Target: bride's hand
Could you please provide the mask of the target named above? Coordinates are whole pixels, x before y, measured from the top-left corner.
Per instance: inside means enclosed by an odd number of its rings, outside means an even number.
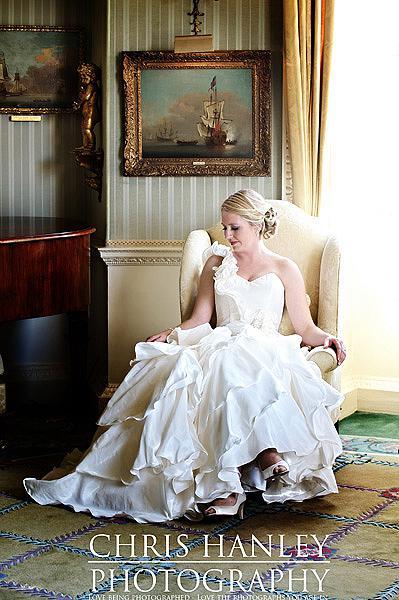
[[[337,358],[338,365],[342,364],[346,357],[346,349],[343,341],[336,337],[328,334],[324,341],[324,348],[332,347],[336,354]]]
[[[166,342],[167,338],[171,333],[173,331],[172,327],[167,329],[159,333],[155,334],[151,336],[146,339],[146,342]]]

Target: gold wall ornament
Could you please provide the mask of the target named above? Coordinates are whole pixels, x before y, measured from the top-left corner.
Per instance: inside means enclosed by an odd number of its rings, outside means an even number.
[[[198,18],[204,16],[204,13],[199,11],[199,0],[193,0],[193,7],[191,11],[186,14],[193,17],[193,21],[190,21],[190,25],[194,28],[191,29],[192,34],[183,36],[175,36],[174,45],[174,52],[178,53],[187,52],[210,52],[214,50],[212,34],[198,35],[201,31],[200,26],[203,23]]]
[[[95,126],[101,121],[100,90],[101,70],[95,65],[91,63],[81,63],[77,69],[80,79],[79,99],[73,103],[74,110],[81,110],[82,115],[81,120],[82,145],[73,151],[76,161],[79,166],[88,170],[90,172],[85,177],[85,183],[91,188],[98,192],[100,201],[102,189],[102,174],[104,154],[102,149],[96,149],[96,137],[94,131]]]
[[[144,52],[122,52],[124,96],[124,136],[123,175],[128,176],[210,176],[214,175],[233,176],[271,176],[271,51],[239,51],[202,53]],[[180,104],[186,107],[185,111],[175,110]],[[189,99],[192,103],[188,109],[186,103]],[[166,77],[169,85],[162,84]]]
[[[193,21],[189,22],[193,27],[191,31],[194,35],[198,35],[201,32],[200,25],[202,25],[202,21],[199,20],[199,17],[203,17],[204,13],[199,11],[198,7],[199,3],[200,0],[193,0],[193,6],[192,11],[187,13],[188,15],[193,17]]]
[[[193,21],[190,21],[190,25],[194,26],[193,27],[191,31],[194,35],[198,35],[201,32],[200,25],[202,25],[202,21],[199,20],[199,17],[203,17],[204,13],[199,11],[199,1],[201,0],[193,0],[193,6],[191,11],[186,14],[193,17]]]
[[[100,91],[98,83],[100,76],[100,70],[96,65],[89,63],[81,63],[77,69],[80,79],[79,98],[72,104],[75,110],[81,109],[82,113],[81,124],[82,137],[83,139],[80,149],[95,150],[96,146],[96,140],[94,132],[94,127],[100,120]]]
[[[85,184],[99,194],[99,201],[101,200],[102,186],[102,174],[104,158],[104,154],[102,148],[95,151],[83,148],[76,148],[73,152],[76,161],[79,167],[81,167],[89,171],[85,176]]]

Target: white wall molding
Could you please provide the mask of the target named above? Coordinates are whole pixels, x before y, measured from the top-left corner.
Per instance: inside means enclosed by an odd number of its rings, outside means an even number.
[[[108,240],[106,244],[106,248],[121,247],[127,247],[134,248],[147,247],[147,246],[164,248],[169,247],[173,247],[180,248],[184,245],[184,240],[173,240],[151,239],[147,239],[127,240],[121,239],[119,240]]]
[[[399,378],[391,378],[373,377],[361,376],[357,378],[357,387],[363,389],[374,390],[378,391],[379,390],[389,392],[395,392],[399,393]]]
[[[380,413],[399,415],[399,378],[388,378],[359,376],[359,377],[349,379],[344,382],[342,391],[345,395],[345,400],[342,407],[341,418],[348,416],[357,410],[365,412]]]
[[[345,399],[341,407],[340,416],[340,420],[344,419],[354,413],[358,410],[358,392],[357,388],[352,390],[345,393]]]
[[[184,240],[115,240],[107,243],[105,247],[98,248],[101,256],[107,266],[131,266],[143,265],[180,266]]]
[[[395,415],[399,415],[399,392],[376,389],[364,388],[359,388],[357,392],[357,410],[366,412],[390,414]]]
[[[146,239],[114,241],[98,249],[102,259],[107,267],[108,291],[108,381],[115,382],[123,379],[133,354],[136,343],[145,340],[149,335],[180,323],[179,298],[179,275],[184,242],[180,240]]]

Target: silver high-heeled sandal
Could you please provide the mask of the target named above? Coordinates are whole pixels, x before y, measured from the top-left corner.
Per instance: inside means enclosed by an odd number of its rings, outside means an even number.
[[[208,509],[212,509],[214,512],[210,513],[204,512],[204,518],[208,517],[233,516],[237,515],[242,521],[244,512],[244,506],[246,499],[246,493],[238,493],[237,495],[236,502],[232,505],[213,505],[208,506]]]
[[[270,483],[276,480],[282,476],[289,473],[289,464],[284,460],[282,459],[274,463],[262,471],[263,476],[266,482]],[[284,467],[284,470],[275,471],[277,467]]]

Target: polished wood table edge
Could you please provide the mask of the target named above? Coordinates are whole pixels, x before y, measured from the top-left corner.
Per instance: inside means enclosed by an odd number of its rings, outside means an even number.
[[[2,238],[0,240],[0,244],[18,243],[22,243],[32,241],[37,241],[51,239],[56,239],[68,237],[68,238],[89,235],[95,232],[97,230],[93,227],[89,226],[79,230],[49,233],[45,233],[37,235],[38,236],[32,235],[20,236],[15,238],[11,237],[6,239]]]

